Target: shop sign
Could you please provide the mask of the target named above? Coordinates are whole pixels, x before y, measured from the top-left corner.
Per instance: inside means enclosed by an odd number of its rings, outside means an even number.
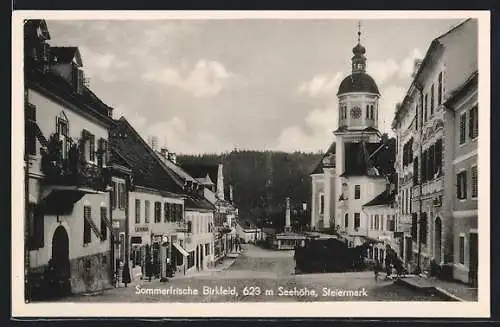
[[[149,226],[147,225],[138,225],[140,226],[135,226],[135,232],[138,233],[149,232]]]

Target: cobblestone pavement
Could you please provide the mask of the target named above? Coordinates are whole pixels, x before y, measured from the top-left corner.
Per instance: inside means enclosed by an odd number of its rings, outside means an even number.
[[[372,272],[358,272],[294,275],[293,251],[280,252],[261,249],[253,246],[248,246],[247,251],[238,258],[230,267],[223,271],[217,271],[192,277],[175,278],[163,283],[156,280],[151,282],[141,281],[126,288],[117,288],[108,290],[99,295],[91,296],[74,296],[60,300],[66,302],[222,302],[253,302],[272,301],[277,302],[300,301],[442,301],[443,299],[431,295],[421,294],[402,285],[396,285],[389,281],[375,281]],[[184,294],[178,294],[180,289]]]

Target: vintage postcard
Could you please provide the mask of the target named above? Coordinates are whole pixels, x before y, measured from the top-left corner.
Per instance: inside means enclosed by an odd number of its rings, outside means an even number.
[[[489,11],[348,12],[18,12],[13,15],[12,199],[12,316],[77,317],[91,316],[192,317],[486,317],[490,316],[489,210],[490,18]]]

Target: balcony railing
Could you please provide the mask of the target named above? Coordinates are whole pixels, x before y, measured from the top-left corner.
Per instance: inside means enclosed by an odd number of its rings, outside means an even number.
[[[427,182],[422,185],[422,195],[424,195],[436,193],[442,190],[443,190],[444,185],[443,181],[443,177],[438,177],[440,178],[434,179],[432,180]]]
[[[94,190],[103,191],[108,184],[108,177],[107,170],[95,164],[86,161],[77,144],[71,143],[67,145],[67,150],[63,152],[62,143],[53,135],[50,139],[46,151],[42,152],[41,167],[45,177],[44,182],[46,185],[69,186],[74,186],[80,188],[89,188]]]

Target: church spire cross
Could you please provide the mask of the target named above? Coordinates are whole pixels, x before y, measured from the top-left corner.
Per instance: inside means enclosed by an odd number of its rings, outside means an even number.
[[[358,44],[360,43],[361,31],[361,21],[358,21],[358,34],[357,32],[358,38]]]

